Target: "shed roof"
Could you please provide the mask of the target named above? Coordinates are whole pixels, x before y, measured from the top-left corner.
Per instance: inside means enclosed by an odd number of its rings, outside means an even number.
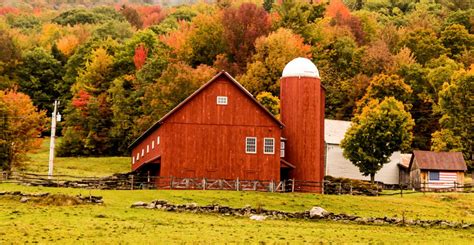
[[[415,158],[417,163],[417,164],[420,169],[425,170],[438,170],[461,171],[466,171],[467,167],[461,152],[439,152],[425,151],[415,150],[410,161],[410,170],[412,166]]]
[[[221,71],[217,74],[206,83],[188,97],[156,122],[141,135],[133,142],[130,144],[129,148],[133,147],[152,132],[160,127],[160,125],[164,123],[164,121],[181,108],[211,84],[216,81],[218,77],[223,76],[227,77],[232,83],[236,85],[239,90],[243,92],[249,98],[272,119],[275,123],[281,127],[284,127],[284,124],[279,120],[269,111],[260,103],[253,97],[253,95],[238,82],[234,79],[231,75],[224,71]]]
[[[328,144],[334,144],[339,145],[343,139],[346,131],[348,130],[352,122],[348,121],[326,119],[324,121],[325,130],[324,128],[324,134],[325,142]]]
[[[413,154],[401,154],[401,159],[399,165],[400,166],[406,169],[410,168],[409,167],[412,155]]]

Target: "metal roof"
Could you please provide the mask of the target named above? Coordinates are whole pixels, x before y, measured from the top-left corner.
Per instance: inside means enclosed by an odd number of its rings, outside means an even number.
[[[253,97],[253,95],[238,82],[234,79],[231,75],[224,71],[221,71],[217,74],[206,83],[188,97],[156,122],[141,135],[134,141],[129,145],[129,149],[137,144],[152,132],[160,127],[164,122],[164,121],[181,108],[189,101],[202,91],[207,87],[219,77],[223,75],[225,76],[234,84],[245,94],[260,108],[268,115],[269,115],[271,119],[281,127],[286,126],[279,120],[260,103]]]
[[[343,139],[346,131],[348,130],[352,122],[348,121],[336,120],[329,119],[325,119],[324,122],[325,129],[324,130],[324,138],[326,143],[329,144],[339,145]]]
[[[320,75],[318,70],[315,64],[310,60],[306,58],[298,57],[289,62],[285,67],[282,73],[282,77],[309,77],[320,78]]]
[[[467,167],[461,152],[439,152],[425,151],[415,150],[412,157],[410,161],[410,170],[415,159],[416,159],[417,164],[420,169],[425,170],[438,170],[461,171],[466,171]]]

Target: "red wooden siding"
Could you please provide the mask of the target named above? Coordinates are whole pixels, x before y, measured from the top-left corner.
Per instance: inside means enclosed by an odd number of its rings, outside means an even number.
[[[286,77],[281,79],[280,97],[281,101],[281,120],[285,125],[283,132],[283,137],[287,138],[286,151],[286,155],[285,159],[296,167],[290,174],[292,178],[299,180],[319,181],[323,181],[324,172],[324,88],[321,86],[320,79],[307,77]]]
[[[279,180],[280,160],[279,153],[281,130],[278,121],[274,119],[223,73],[163,121],[162,125],[133,146],[132,154],[136,154],[149,143],[159,135],[161,139],[160,148],[143,161],[154,158],[160,155],[161,167],[160,176],[221,178],[232,179],[238,178],[243,179]],[[257,154],[245,154],[245,137],[257,137]],[[266,137],[275,139],[275,154],[269,155],[263,153],[263,140]],[[217,104],[217,96],[228,96],[228,105],[222,105]],[[133,171],[143,164],[142,159],[138,163],[134,164]]]

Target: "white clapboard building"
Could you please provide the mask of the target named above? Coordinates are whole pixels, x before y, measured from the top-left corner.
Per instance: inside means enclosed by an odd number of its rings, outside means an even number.
[[[346,131],[349,129],[351,122],[347,121],[325,119],[325,144],[326,142],[325,174],[334,177],[339,177],[362,180],[370,180],[370,176],[363,176],[359,171],[359,169],[343,156],[343,150],[340,145],[340,144],[344,137]],[[375,180],[390,185],[399,184],[399,169],[398,165],[400,162],[401,156],[400,152],[395,152],[391,157],[391,161],[384,166],[375,176]]]

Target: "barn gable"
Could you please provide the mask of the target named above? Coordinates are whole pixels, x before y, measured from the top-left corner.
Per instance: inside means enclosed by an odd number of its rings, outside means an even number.
[[[196,101],[197,98],[210,88],[212,88],[217,83],[226,83],[232,86],[232,90],[239,92],[232,94],[237,97],[240,103],[248,103],[253,106],[253,110],[249,111],[241,111],[241,107],[235,107],[235,102],[233,105],[234,122],[227,122],[227,124],[237,123],[241,123],[243,119],[247,119],[255,114],[262,114],[267,120],[264,122],[260,121],[255,123],[266,124],[266,126],[276,126],[282,128],[284,127],[283,123],[276,118],[262,105],[239,83],[230,75],[226,71],[221,71],[209,81],[183,101],[154,124],[132,143],[128,148],[132,148],[167,121],[185,121],[195,123],[210,123],[210,120],[217,119],[222,124],[224,119],[226,118],[218,116],[223,112],[218,110],[213,114],[206,110],[183,110],[191,104],[201,103],[197,106],[206,106],[207,103],[216,104],[217,96],[224,95],[229,93],[229,89],[218,88],[220,95],[213,96],[211,101],[201,98],[199,102]],[[235,101],[230,101],[227,103],[232,103]],[[203,115],[202,113],[208,113],[207,115]],[[256,118],[263,118],[261,117],[253,117]]]

